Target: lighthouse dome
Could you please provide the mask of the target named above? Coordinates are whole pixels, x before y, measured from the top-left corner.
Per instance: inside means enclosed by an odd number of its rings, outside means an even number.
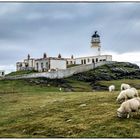
[[[92,36],[93,38],[97,38],[100,37],[97,33],[97,31],[95,31],[95,32]]]

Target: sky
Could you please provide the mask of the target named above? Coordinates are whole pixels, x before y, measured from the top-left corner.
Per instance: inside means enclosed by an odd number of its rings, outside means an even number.
[[[118,2],[114,3],[109,2],[99,3],[59,3],[25,3],[19,2],[15,3],[8,3],[1,2],[0,5],[0,70],[4,70],[8,73],[16,70],[16,62],[21,61],[26,58],[29,53],[32,58],[41,58],[45,52],[49,57],[57,57],[59,53],[64,57],[70,57],[72,54],[74,57],[91,56],[92,54],[91,43],[91,37],[97,29],[100,36],[101,44],[101,54],[105,54],[112,55],[114,61],[126,61],[134,63],[140,65],[140,2]]]

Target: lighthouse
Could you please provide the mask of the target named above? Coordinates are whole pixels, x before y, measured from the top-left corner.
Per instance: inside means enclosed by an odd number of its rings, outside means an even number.
[[[97,31],[95,31],[95,32],[92,36],[91,40],[91,44],[92,52],[94,56],[99,56],[100,54],[100,47],[101,49],[100,42],[100,37],[97,33]]]

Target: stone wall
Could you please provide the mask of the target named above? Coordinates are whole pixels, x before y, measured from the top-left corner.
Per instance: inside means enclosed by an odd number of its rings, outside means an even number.
[[[23,76],[19,75],[13,76],[8,76],[3,79],[22,79],[33,78],[46,77],[44,78],[57,79],[55,78],[59,79],[68,77],[73,75],[74,74],[80,73],[83,72],[88,71],[102,65],[110,63],[113,63],[113,61],[103,61],[105,62],[101,62],[89,64],[82,65],[69,68],[68,68],[65,70],[60,70],[52,72],[43,72],[39,73],[25,74],[21,75]]]

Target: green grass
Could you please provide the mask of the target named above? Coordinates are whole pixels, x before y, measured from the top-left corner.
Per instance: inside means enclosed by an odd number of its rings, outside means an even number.
[[[140,116],[133,115],[135,117],[128,119],[121,119],[117,118],[116,114],[116,110],[119,106],[115,101],[117,94],[116,92],[112,93],[104,92],[76,92],[78,93],[73,92],[65,93],[66,92],[61,93],[55,92],[39,92],[35,94],[29,92],[27,93],[1,94],[0,99],[1,97],[0,108],[0,137],[6,138],[10,137],[10,138],[14,137],[23,138],[43,138],[41,137],[50,138],[57,138],[55,137],[62,138],[62,137],[69,138],[95,138],[110,137],[114,138],[115,137],[119,138],[128,137],[140,137],[139,129],[140,121]],[[79,106],[83,104],[86,104],[86,106]]]
[[[139,115],[134,114],[134,116],[129,119],[121,119],[116,116],[116,110],[121,105],[116,103],[116,98],[118,95],[119,90],[112,93],[107,92],[109,91],[95,92],[78,92],[78,88],[74,88],[77,92],[59,92],[59,87],[49,86],[49,87],[37,85],[30,85],[27,81],[21,80],[1,80],[0,83],[0,135],[1,138],[140,138],[139,128],[140,124],[140,112]],[[135,85],[139,86],[140,80],[122,80],[118,81],[102,81],[101,83],[105,85],[114,84],[119,87],[122,82],[128,83],[131,85]],[[83,90],[91,90],[89,85],[86,83],[75,81],[69,79],[69,83],[74,87],[80,87],[82,90],[82,85],[84,88]],[[12,92],[12,90],[15,91],[17,92]]]
[[[84,92],[85,91],[89,92],[92,91],[92,88],[89,82],[85,82],[71,79],[72,78],[68,78],[66,79],[68,83],[73,89],[73,91],[77,92],[82,91]]]
[[[51,86],[51,85],[49,86],[45,85],[47,86],[37,85],[33,85],[24,80],[0,80],[0,93],[7,93],[11,92],[9,93],[14,92],[12,93],[17,92],[17,93],[22,92],[34,92],[32,93],[42,91],[50,92],[52,91],[56,92],[54,91],[59,91],[59,87]]]
[[[47,85],[47,83],[43,84],[35,84],[35,82],[34,83],[30,83],[29,80],[0,80],[0,93],[18,92],[32,92],[43,91],[50,92],[54,91],[55,92],[59,92],[59,88],[61,87],[63,92],[64,90],[65,92],[65,88],[61,85],[62,84],[58,82],[60,81],[49,81]],[[83,91],[81,92],[88,91],[92,91],[92,88],[89,83],[85,82],[79,81],[68,79],[66,79],[66,84],[71,87],[74,92],[76,92]],[[37,81],[36,80],[36,79],[32,79],[32,81]],[[38,80],[41,81],[41,80],[42,79]]]
[[[116,90],[120,90],[120,87],[121,83],[126,83],[133,87],[136,87],[134,88],[140,89],[140,79],[121,79],[123,80],[119,80],[105,81],[98,81],[97,84],[103,85],[108,87],[108,86],[112,84],[115,85]]]
[[[20,70],[22,71],[18,71],[12,72],[6,75],[7,76],[13,76],[25,74],[36,73],[38,71],[32,70]]]

